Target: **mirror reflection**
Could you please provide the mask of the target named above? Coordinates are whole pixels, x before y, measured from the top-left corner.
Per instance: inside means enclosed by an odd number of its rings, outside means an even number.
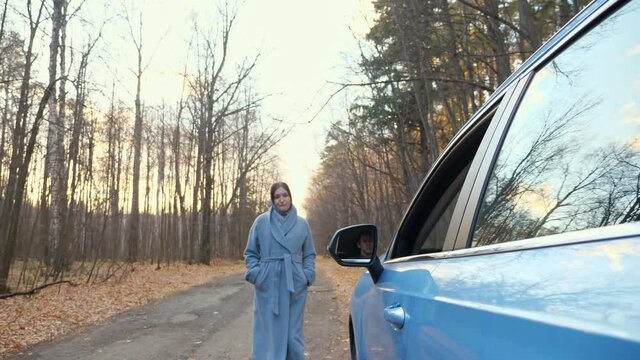
[[[347,260],[351,262],[365,264],[371,261],[375,253],[375,244],[374,239],[376,235],[375,227],[370,225],[360,225],[343,229],[338,232],[335,237],[335,254],[342,260]]]

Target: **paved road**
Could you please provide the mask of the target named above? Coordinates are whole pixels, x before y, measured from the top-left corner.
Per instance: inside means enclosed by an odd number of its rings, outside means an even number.
[[[253,287],[243,280],[242,274],[236,274],[215,281],[114,317],[107,323],[51,343],[40,345],[13,359],[90,359],[94,360],[121,359],[181,359],[198,360],[205,359],[222,360],[249,359],[251,350],[251,330],[253,295]],[[338,335],[345,322],[339,318],[333,291],[325,275],[319,272],[317,283],[309,289],[305,317],[306,359],[348,359],[347,343]]]

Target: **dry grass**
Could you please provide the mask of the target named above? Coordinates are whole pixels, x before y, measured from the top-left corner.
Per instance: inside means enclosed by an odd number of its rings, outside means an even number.
[[[135,265],[135,271],[120,281],[111,281],[87,285],[72,286],[65,284],[46,288],[32,296],[21,296],[0,300],[0,359],[37,343],[54,339],[66,334],[77,331],[88,325],[99,323],[116,314],[167,296],[171,294],[235,272],[244,271],[244,265],[241,261],[231,262],[216,261],[210,266],[176,264],[155,271],[155,265]]]

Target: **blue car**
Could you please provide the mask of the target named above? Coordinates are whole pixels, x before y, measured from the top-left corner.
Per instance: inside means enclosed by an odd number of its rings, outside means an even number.
[[[427,174],[386,250],[378,252],[377,226],[371,224],[355,225],[337,231],[329,244],[329,252],[340,265],[367,267],[353,291],[349,322],[352,359],[640,359],[640,1],[594,1],[566,25],[505,81],[455,136]],[[363,255],[361,240],[364,235],[373,240],[372,249]]]

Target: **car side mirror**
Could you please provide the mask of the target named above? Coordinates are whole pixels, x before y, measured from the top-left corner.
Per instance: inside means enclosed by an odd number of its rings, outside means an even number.
[[[377,226],[370,224],[361,224],[347,227],[338,230],[333,236],[327,248],[328,251],[334,260],[341,266],[362,267],[367,267],[374,281],[376,283],[383,269],[377,254],[377,246],[378,242],[377,235]]]

